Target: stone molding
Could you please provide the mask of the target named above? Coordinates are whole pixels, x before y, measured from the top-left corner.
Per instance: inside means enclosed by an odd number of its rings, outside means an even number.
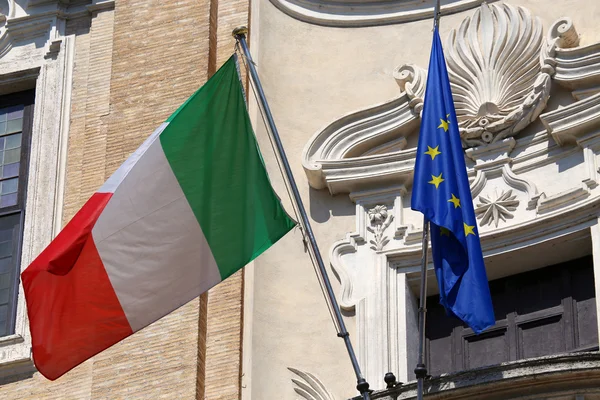
[[[92,16],[93,13],[114,9],[114,0],[91,0],[86,4],[78,3],[69,8],[69,1],[52,0],[46,1],[28,1],[25,15],[17,15],[15,11],[14,0],[9,0],[10,12],[5,19],[5,23],[0,26],[0,60],[10,51],[13,46],[17,46],[23,42],[43,35],[47,35],[46,52],[46,58],[58,52],[61,39],[64,35],[66,20]],[[54,4],[55,8],[48,8],[49,3]]]
[[[344,0],[271,0],[272,4],[288,15],[302,21],[318,25],[337,27],[360,27],[409,22],[433,17],[434,9],[434,1],[430,0],[399,0],[383,2],[376,0],[364,0],[360,1]],[[467,10],[481,4],[485,0],[450,0],[441,6],[442,16]],[[496,0],[487,0],[491,2]]]
[[[600,71],[595,62],[600,63],[600,45],[569,49],[561,46],[577,46],[578,36],[566,17],[556,22],[544,42],[540,20],[523,8],[497,3],[489,5],[484,3],[474,14],[473,18],[466,17],[459,29],[451,32],[446,46],[448,65],[463,142],[468,147],[487,145],[515,135],[535,120],[546,106],[549,96],[551,77],[564,81],[564,75],[581,87],[594,83],[597,75],[585,71]],[[408,136],[418,131],[426,80],[426,72],[418,66],[407,64],[396,68],[393,74],[402,92],[396,99],[342,116],[313,135],[303,150],[302,162],[311,187],[318,189],[328,188],[331,194],[355,191],[381,183],[394,182],[410,186],[415,149],[405,149]],[[579,126],[589,119],[589,114],[595,115],[595,109],[587,109],[588,104],[575,104],[569,107],[580,108],[587,113],[578,122]],[[590,102],[594,101],[594,92],[588,88],[575,94]],[[562,54],[569,51],[577,53],[579,58],[574,62]],[[541,117],[551,121],[553,117],[561,121],[566,110],[556,116],[552,114]],[[587,53],[595,51],[598,46],[598,60]],[[495,42],[506,43],[502,49],[494,47]],[[484,25],[495,28],[480,31]],[[480,45],[479,36],[487,38]]]

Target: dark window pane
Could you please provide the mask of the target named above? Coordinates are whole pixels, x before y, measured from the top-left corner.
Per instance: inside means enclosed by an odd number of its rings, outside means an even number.
[[[8,288],[4,289],[0,289],[0,305],[3,305],[8,304],[9,296],[10,289]]]
[[[4,153],[4,164],[8,164],[18,162],[20,161],[20,149],[14,149],[10,150],[6,150]]]
[[[5,108],[4,111],[6,113],[7,117],[8,120],[15,119],[23,118],[24,114],[24,106],[22,105],[15,105],[17,106],[13,106]]]
[[[9,287],[10,285],[10,274],[8,273],[4,273],[0,274],[0,289],[5,289]]]
[[[9,241],[0,242],[0,257],[4,258],[12,255],[12,241],[13,240]]]
[[[21,132],[22,130],[23,123],[23,119],[21,118],[22,119],[9,120],[7,121],[6,128],[6,133],[8,134],[12,133]]]
[[[19,172],[20,163],[18,161],[17,163],[9,164],[3,166],[2,171],[2,178],[5,178],[14,177],[18,176]]]
[[[7,207],[12,206],[17,204],[17,193],[11,193],[13,194],[1,195],[0,198],[0,207]]]
[[[12,259],[11,257],[7,257],[5,258],[0,258],[0,274],[7,273],[5,272],[10,272],[12,269]]]
[[[6,149],[10,149],[19,148],[21,145],[21,141],[22,135],[23,134],[19,133],[17,134],[9,135],[4,138],[6,141]]]
[[[3,195],[17,192],[18,186],[18,181],[17,177],[12,179],[5,180],[1,182],[0,183],[0,194]]]
[[[27,186],[27,181],[29,152],[34,105],[34,90],[0,96],[0,162],[0,209],[5,215],[0,217],[0,267],[1,283],[0,287],[2,300],[6,304],[0,304],[0,336],[7,335],[14,333],[20,261],[20,241],[22,236],[21,227],[25,197],[23,191]]]

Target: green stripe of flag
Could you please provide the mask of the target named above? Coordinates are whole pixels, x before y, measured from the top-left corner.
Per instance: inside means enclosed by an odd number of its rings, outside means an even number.
[[[167,159],[206,237],[223,279],[230,275],[258,256],[296,225],[285,212],[271,186],[252,130],[236,68],[235,58],[231,57],[216,74],[167,120],[169,124],[161,134],[160,141]]]

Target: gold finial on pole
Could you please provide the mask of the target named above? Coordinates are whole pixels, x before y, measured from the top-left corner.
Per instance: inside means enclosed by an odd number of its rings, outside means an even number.
[[[248,33],[248,28],[245,26],[241,26],[234,28],[232,32],[232,36],[235,38],[242,35],[246,36]]]

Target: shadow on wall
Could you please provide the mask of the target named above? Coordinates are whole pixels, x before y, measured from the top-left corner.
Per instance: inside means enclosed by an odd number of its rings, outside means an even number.
[[[311,218],[318,223],[323,223],[328,221],[331,216],[349,216],[355,214],[355,204],[348,198],[347,194],[342,194],[333,196],[326,190],[318,190],[311,188],[309,190],[309,213]]]

